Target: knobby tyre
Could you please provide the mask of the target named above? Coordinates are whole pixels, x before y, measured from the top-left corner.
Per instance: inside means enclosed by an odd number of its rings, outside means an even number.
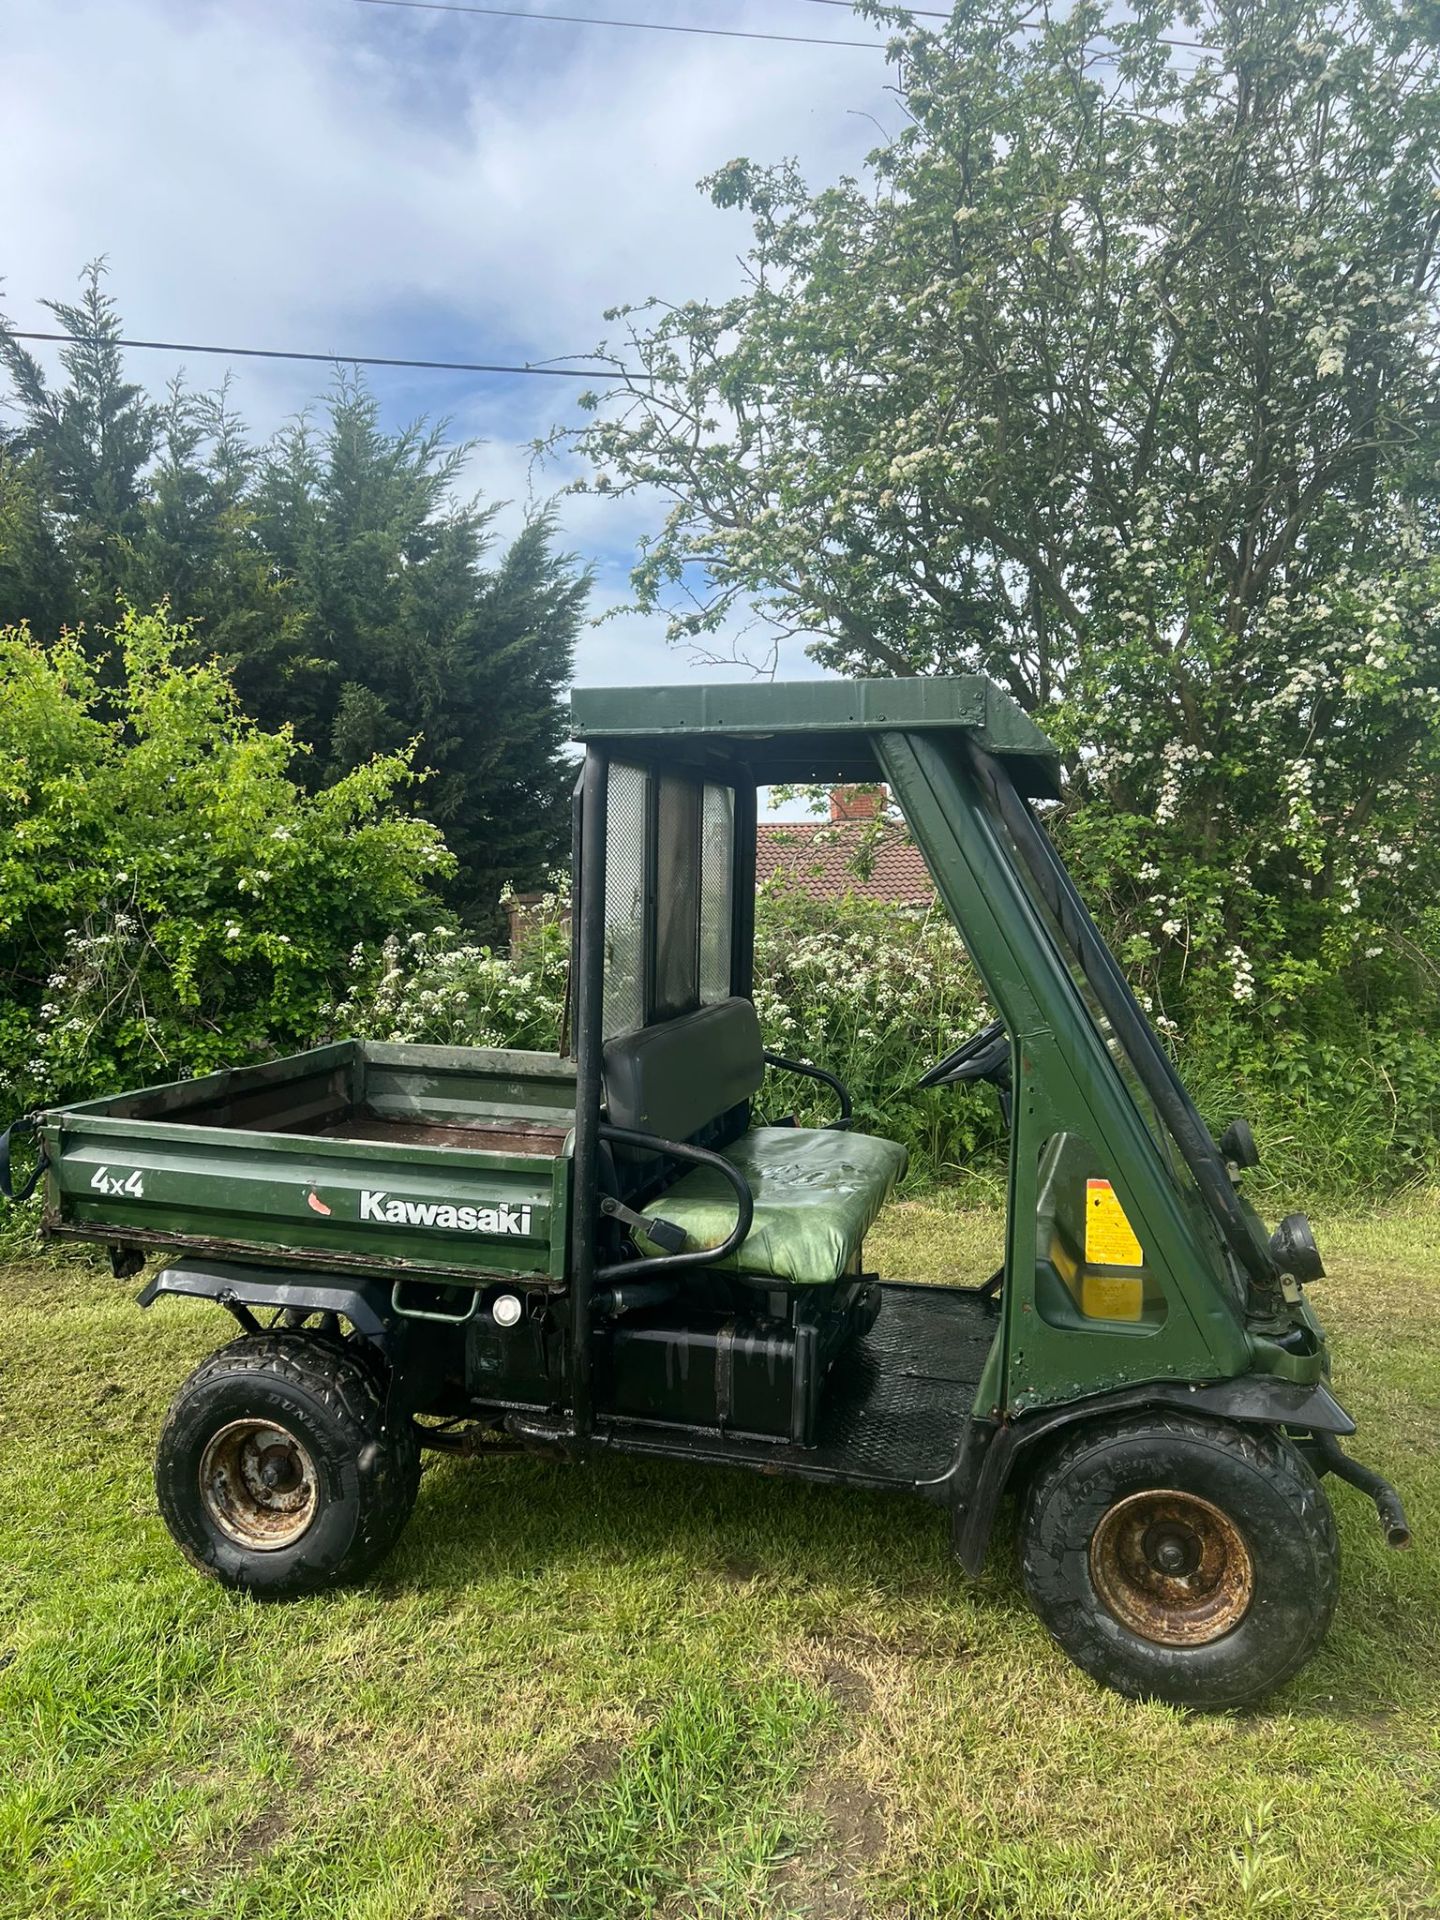
[[[385,1425],[383,1380],[371,1357],[316,1332],[286,1330],[244,1336],[204,1360],[182,1385],[169,1409],[156,1451],[155,1482],[161,1514],[181,1551],[201,1572],[234,1589],[274,1599],[312,1592],[362,1578],[388,1553],[409,1517],[419,1485],[420,1446],[408,1419]]]
[[[1028,1490],[1021,1530],[1022,1572],[1031,1603],[1062,1648],[1092,1677],[1124,1694],[1208,1709],[1239,1707],[1259,1699],[1297,1672],[1320,1645],[1331,1621],[1338,1591],[1339,1550],[1333,1514],[1314,1474],[1291,1442],[1276,1431],[1171,1414],[1085,1425],[1064,1437],[1037,1470]]]

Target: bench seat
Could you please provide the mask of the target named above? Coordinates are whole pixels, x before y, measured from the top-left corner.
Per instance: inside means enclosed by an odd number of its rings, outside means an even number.
[[[745,1176],[754,1197],[754,1223],[742,1246],[716,1266],[797,1286],[829,1285],[854,1269],[865,1237],[907,1165],[906,1149],[897,1142],[847,1131],[779,1127],[751,1129],[724,1149],[725,1157]],[[721,1244],[735,1223],[736,1205],[733,1187],[715,1169],[700,1167],[682,1177],[642,1210],[684,1228],[690,1250]],[[647,1256],[663,1251],[637,1234],[636,1243]]]

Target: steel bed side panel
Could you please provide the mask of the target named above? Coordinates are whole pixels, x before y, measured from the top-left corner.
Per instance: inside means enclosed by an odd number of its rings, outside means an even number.
[[[448,1273],[550,1275],[557,1170],[553,1158],[317,1139],[135,1121],[93,1119],[72,1113],[47,1122],[46,1224],[52,1231],[139,1244],[222,1249],[268,1259],[277,1253],[313,1255],[317,1262]]]
[[[515,1120],[568,1128],[572,1124],[575,1098],[575,1065],[556,1056],[509,1050],[490,1050],[368,1043],[364,1048],[366,1108],[376,1116],[400,1120],[413,1119],[461,1124]]]

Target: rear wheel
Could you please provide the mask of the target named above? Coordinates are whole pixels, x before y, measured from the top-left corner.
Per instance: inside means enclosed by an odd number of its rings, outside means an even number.
[[[1318,1647],[1329,1625],[1338,1589],[1339,1548],[1330,1508],[1313,1473],[1290,1442],[1271,1430],[1159,1415],[1085,1426],[1061,1441],[1031,1482],[1022,1525],[1022,1564],[1027,1592],[1043,1621],[1066,1652],[1097,1680],[1123,1693],[1216,1710],[1256,1700],[1297,1671]]]
[[[295,1330],[240,1338],[201,1363],[181,1388],[169,1410],[157,1449],[155,1476],[160,1511],[180,1549],[202,1572],[233,1588],[276,1598],[308,1592],[360,1577],[379,1561],[398,1537],[415,1501],[420,1469],[419,1445],[408,1421],[386,1428],[382,1394],[373,1365],[337,1340]]]

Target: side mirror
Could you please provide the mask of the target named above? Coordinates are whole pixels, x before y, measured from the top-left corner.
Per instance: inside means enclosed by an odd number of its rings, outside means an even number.
[[[1236,1168],[1249,1169],[1259,1165],[1259,1154],[1252,1130],[1244,1118],[1235,1118],[1227,1125],[1218,1142],[1220,1151],[1227,1163]]]

